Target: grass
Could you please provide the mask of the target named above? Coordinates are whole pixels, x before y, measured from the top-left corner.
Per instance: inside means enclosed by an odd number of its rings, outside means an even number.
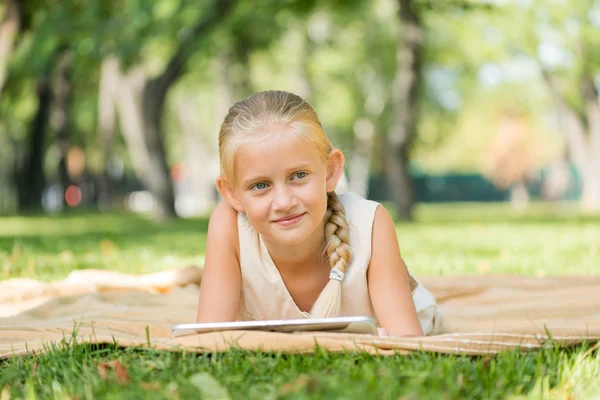
[[[320,350],[313,355],[266,354],[235,349],[224,354],[202,355],[134,349],[119,349],[115,346],[72,345],[65,343],[42,355],[11,360],[1,369],[0,388],[13,396],[29,396],[33,392],[40,398],[63,398],[67,395],[80,398],[155,398],[160,399],[197,398],[215,398],[224,391],[232,398],[266,399],[341,398],[413,399],[468,398],[542,398],[587,399],[600,394],[600,385],[596,378],[600,372],[599,352],[589,352],[586,356],[587,345],[571,350],[551,348],[533,353],[508,352],[497,356],[473,359],[465,356],[445,356],[423,353],[385,357],[356,353],[334,355]],[[104,377],[100,370],[117,360],[122,367],[109,370]]]
[[[491,357],[444,356],[424,353],[383,357],[352,353],[334,355],[319,351],[313,355],[266,354],[236,350],[213,356],[137,349],[119,349],[116,345],[97,346],[71,343],[67,340],[42,355],[0,361],[0,397],[47,398],[218,398],[225,394],[233,398],[416,398],[573,398],[577,399],[600,398],[600,351],[586,344],[574,349],[551,347],[532,353],[507,352]],[[514,212],[502,205],[456,204],[452,205],[424,205],[417,209],[417,223],[399,224],[397,230],[404,257],[413,272],[418,275],[513,273],[526,275],[599,274],[600,259],[600,218],[578,214],[574,209],[538,204],[523,212]],[[74,214],[55,216],[0,217],[0,278],[27,277],[45,280],[61,279],[75,268],[104,268],[135,273],[142,273],[193,264],[202,266],[207,224],[206,218],[155,224],[139,216],[123,215]]]

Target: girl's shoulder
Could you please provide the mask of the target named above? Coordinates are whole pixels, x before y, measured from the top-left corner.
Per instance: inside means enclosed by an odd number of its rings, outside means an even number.
[[[376,209],[381,204],[373,200],[369,200],[353,192],[345,192],[337,195],[344,207],[347,218],[350,222],[356,220],[363,220],[372,223]]]

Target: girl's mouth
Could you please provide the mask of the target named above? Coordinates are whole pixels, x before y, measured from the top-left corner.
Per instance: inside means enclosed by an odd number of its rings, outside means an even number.
[[[306,213],[302,213],[300,214],[296,214],[284,217],[281,218],[273,221],[282,226],[290,226],[299,222],[304,215]]]

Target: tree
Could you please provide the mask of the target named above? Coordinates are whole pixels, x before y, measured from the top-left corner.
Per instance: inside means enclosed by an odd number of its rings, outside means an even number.
[[[414,190],[408,168],[409,152],[410,146],[415,137],[418,111],[418,97],[422,76],[422,64],[423,28],[420,14],[412,0],[398,0],[399,8],[398,15],[402,24],[402,37],[398,41],[396,52],[396,72],[392,86],[393,122],[386,133],[385,160],[385,175],[395,203],[397,218],[407,220],[412,218],[412,210],[415,199]]]
[[[42,195],[46,182],[44,171],[45,144],[52,102],[52,93],[51,76],[54,59],[49,59],[46,67],[41,74],[37,81],[36,88],[38,101],[37,110],[33,119],[29,125],[28,142],[23,160],[15,160],[23,165],[14,169],[15,177],[17,184],[19,200],[19,208],[22,210],[37,210],[41,208]]]
[[[542,78],[545,83],[557,109],[562,130],[566,136],[569,156],[578,171],[582,181],[582,206],[586,211],[600,212],[600,102],[598,85],[595,80],[600,72],[600,40],[597,33],[600,26],[600,21],[593,18],[593,11],[600,9],[600,2],[580,1],[548,5],[538,1],[533,4],[526,15],[534,22],[530,25],[536,29],[528,31],[525,51],[534,56],[538,60]]]
[[[134,65],[123,71],[122,63],[118,60],[105,60],[105,64],[117,63],[118,75],[118,92],[112,91],[114,103],[118,111],[121,127],[136,174],[143,184],[154,196],[156,203],[156,217],[163,219],[176,217],[173,185],[166,155],[166,151],[162,131],[162,120],[166,95],[170,87],[182,74],[188,60],[197,47],[198,41],[208,36],[233,8],[234,0],[219,0],[203,14],[199,21],[187,31],[179,41],[178,45],[161,72],[153,77],[149,77],[141,64]],[[103,111],[105,117],[109,111]]]

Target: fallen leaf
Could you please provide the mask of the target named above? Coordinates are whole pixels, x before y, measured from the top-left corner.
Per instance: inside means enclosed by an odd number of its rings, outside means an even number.
[[[278,393],[281,397],[282,396],[298,392],[305,388],[307,393],[313,393],[317,391],[320,387],[320,383],[318,379],[313,376],[302,375],[295,380],[295,381],[284,384],[279,390]]]
[[[190,376],[190,381],[194,387],[198,389],[203,399],[218,400],[230,400],[231,397],[226,388],[220,384],[218,380],[214,378],[211,374],[205,373],[198,373]]]
[[[127,371],[123,364],[118,360],[113,360],[113,361],[98,363],[98,371],[100,376],[102,380],[108,380],[108,371],[113,369],[117,378],[117,382],[122,385],[126,384],[130,382],[129,376]]]
[[[110,368],[107,363],[99,363],[97,367],[100,378],[104,381],[106,381],[108,378],[108,369],[110,369]]]
[[[130,381],[128,373],[126,369],[120,361],[116,360],[114,368],[117,376],[117,380],[121,385],[126,384]]]

